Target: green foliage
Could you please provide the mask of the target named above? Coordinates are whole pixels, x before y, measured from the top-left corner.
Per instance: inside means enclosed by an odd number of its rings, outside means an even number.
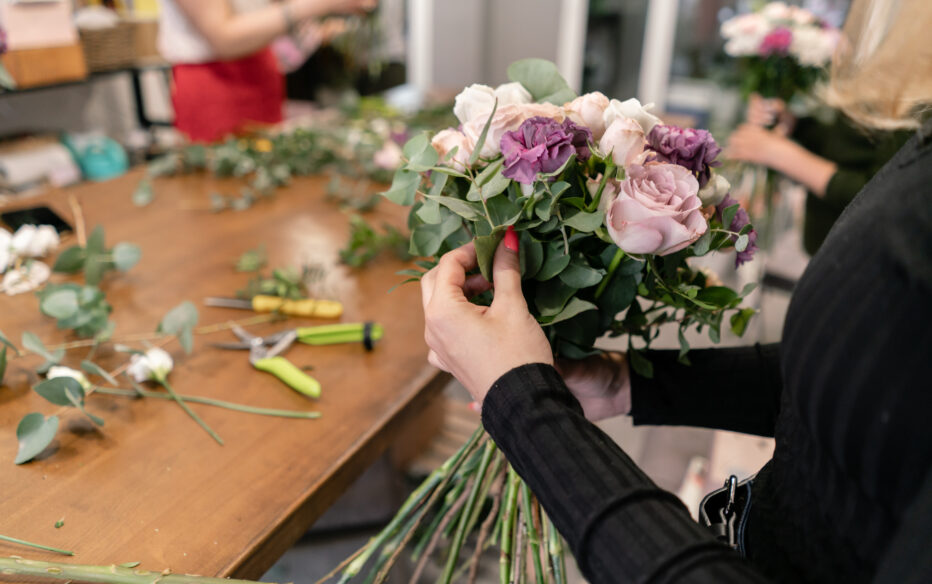
[[[57,259],[53,267],[53,271],[63,273],[75,273],[83,271],[86,283],[92,286],[96,286],[100,283],[107,271],[115,269],[124,272],[135,266],[141,258],[141,250],[137,245],[126,242],[117,243],[110,251],[105,246],[105,235],[103,227],[99,225],[90,233],[85,247],[75,245],[63,250]]]
[[[525,59],[512,63],[508,68],[507,73],[510,80],[521,83],[531,94],[533,99],[538,102],[548,102],[561,105],[577,97],[575,93],[561,76],[555,64],[543,59]]]
[[[43,314],[55,318],[59,329],[69,329],[82,338],[91,338],[99,335],[108,336],[113,326],[108,317],[112,309],[103,292],[95,286],[82,286],[71,282],[61,284],[51,284],[37,292],[40,310]]]
[[[358,268],[363,266],[386,250],[393,252],[399,259],[406,261],[410,259],[408,252],[408,239],[396,228],[387,224],[382,224],[382,234],[378,232],[360,216],[354,214],[350,219],[350,237],[345,247],[339,251],[340,260],[345,264],[351,267]]]
[[[23,417],[17,427],[16,433],[19,445],[17,455],[14,462],[18,465],[30,461],[47,448],[54,438],[57,432],[59,421],[57,415],[46,418],[40,413],[30,413]]]
[[[22,342],[23,348],[44,358],[45,362],[38,367],[36,371],[40,374],[47,372],[51,367],[60,363],[65,354],[64,349],[58,349],[54,351],[49,351],[37,336],[27,331],[22,334]]]
[[[0,386],[2,386],[5,373],[7,365],[7,352],[8,348],[4,345],[0,350]]]
[[[163,318],[157,328],[157,332],[172,334],[176,336],[186,353],[189,354],[193,351],[193,330],[198,321],[198,312],[194,304],[189,301],[185,301],[180,304],[169,311]]]
[[[57,377],[40,382],[33,388],[39,395],[55,405],[75,407],[91,420],[96,426],[103,426],[105,422],[101,418],[87,411],[85,407],[85,390],[77,380],[71,377]]]
[[[244,252],[238,259],[235,265],[235,270],[239,272],[255,272],[261,270],[267,263],[267,256],[264,245],[260,245],[258,248]]]

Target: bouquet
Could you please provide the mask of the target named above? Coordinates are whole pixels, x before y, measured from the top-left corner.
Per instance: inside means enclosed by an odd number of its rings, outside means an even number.
[[[746,97],[754,91],[766,98],[779,98],[787,102],[798,92],[807,93],[822,77],[826,68],[830,62],[839,37],[839,31],[807,10],[781,2],[769,2],[758,11],[736,16],[724,22],[721,27],[721,35],[726,41],[724,49],[728,55],[740,59],[742,93]]]
[[[548,334],[555,354],[576,359],[597,352],[596,340],[605,334],[628,336],[630,364],[642,374],[651,375],[650,362],[632,343],[647,346],[666,322],[679,327],[682,360],[690,347],[682,333],[688,326],[703,329],[717,342],[726,312],[733,331],[742,334],[754,310],[739,307],[744,294],[719,285],[687,261],[715,250],[736,251],[736,264],[753,256],[755,234],[745,212],[728,196],[729,184],[714,171],[720,149],[707,131],[665,125],[636,100],[617,101],[596,92],[577,97],[551,63],[535,59],[516,62],[507,70],[512,82],[494,88],[473,84],[457,96],[454,111],[461,124],[431,136],[415,135],[403,148],[404,161],[385,197],[409,207],[410,249],[422,270],[431,269],[440,255],[473,239],[482,275],[489,279],[494,251],[508,228],[519,234],[523,287],[529,308]],[[383,582],[392,564],[409,542],[414,543],[415,581],[438,542],[448,538],[441,582],[450,582],[463,569],[474,571],[484,548],[499,545],[501,582],[522,581],[526,572],[563,582],[563,550],[560,538],[531,492],[480,428],[461,450],[426,479],[383,531],[336,570],[344,583],[371,565],[370,581]],[[460,562],[461,551],[474,531],[471,559]],[[424,272],[410,269],[404,273],[416,279]],[[488,304],[488,295],[473,300]]]

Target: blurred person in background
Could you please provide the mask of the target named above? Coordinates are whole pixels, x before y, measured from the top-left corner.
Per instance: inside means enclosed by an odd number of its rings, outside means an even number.
[[[811,256],[819,249],[832,226],[855,196],[912,135],[911,131],[877,128],[868,130],[858,125],[840,111],[828,110],[829,122],[817,117],[796,118],[779,98],[767,99],[752,93],[749,102],[746,121],[730,137],[726,154],[730,159],[758,164],[774,170],[799,183],[807,189],[803,229],[803,247]]]
[[[859,123],[876,128],[912,128],[912,136],[846,209],[796,286],[779,344],[689,351],[690,366],[678,362],[678,350],[646,352],[653,365],[652,379],[631,372],[622,354],[555,363],[545,332],[528,310],[522,290],[518,242],[506,235],[493,260],[494,299],[488,308],[471,304],[467,297],[491,287],[481,276],[466,276],[477,266],[474,243],[449,252],[421,280],[429,361],[457,377],[481,406],[483,427],[537,497],[572,550],[586,579],[594,584],[622,582],[738,584],[747,582],[916,584],[932,582],[932,439],[928,426],[932,369],[932,116],[932,3],[928,0],[855,0],[845,30],[852,43],[832,70],[831,102]],[[774,456],[732,502],[708,510],[718,534],[695,523],[676,496],[659,488],[592,420],[630,414],[636,423],[698,426],[775,436]],[[826,164],[820,176],[824,188],[834,172]],[[718,540],[727,532],[733,549]]]
[[[159,50],[172,65],[173,82],[172,95],[176,128],[194,142],[209,142],[219,140],[251,123],[272,124],[280,122],[285,95],[284,79],[270,44],[282,35],[297,36],[306,23],[320,20],[328,16],[361,13],[375,9],[379,0],[285,0],[278,2],[267,0],[161,0],[161,16],[159,34]]]

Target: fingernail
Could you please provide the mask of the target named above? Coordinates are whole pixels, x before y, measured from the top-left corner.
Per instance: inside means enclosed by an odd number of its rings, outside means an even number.
[[[515,231],[513,226],[508,226],[504,238],[504,246],[509,250],[517,253],[519,249],[519,242],[517,234]]]

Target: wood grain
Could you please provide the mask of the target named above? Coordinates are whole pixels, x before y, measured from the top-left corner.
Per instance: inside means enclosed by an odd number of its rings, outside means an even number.
[[[298,366],[311,365],[324,390],[320,401],[311,401],[249,365],[246,353],[212,348],[208,343],[233,339],[228,331],[195,336],[195,352],[187,357],[175,341],[166,346],[177,362],[171,380],[178,393],[208,396],[264,407],[319,410],[323,416],[316,420],[289,420],[248,415],[199,405],[191,405],[226,440],[226,446],[218,446],[173,403],[96,395],[88,398],[89,410],[105,418],[107,424],[97,432],[79,416],[66,412],[52,453],[26,465],[14,466],[16,425],[24,414],[36,411],[49,415],[58,409],[30,390],[37,356],[12,359],[0,397],[0,533],[76,551],[75,562],[96,564],[142,561],[142,568],[247,578],[259,577],[428,404],[448,378],[427,364],[418,286],[409,284],[387,292],[402,279],[394,273],[407,265],[386,256],[355,272],[337,263],[337,252],[348,237],[348,217],[324,197],[325,178],[302,179],[244,212],[205,212],[210,191],[238,192],[239,185],[199,175],[156,180],[156,201],[147,208],[135,208],[129,199],[141,172],[102,184],[89,184],[6,207],[47,203],[70,221],[67,193],[74,193],[82,205],[89,229],[99,223],[106,228],[108,246],[127,240],[142,246],[142,261],[127,274],[109,274],[102,286],[114,308],[115,336],[153,331],[164,313],[186,299],[198,305],[203,325],[251,316],[248,312],[202,306],[204,296],[231,295],[250,278],[232,269],[241,252],[265,244],[271,267],[314,262],[328,266],[327,288],[345,304],[344,322],[376,320],[385,326],[385,337],[371,354],[358,345],[319,347],[294,345],[286,355]],[[33,332],[48,345],[68,340],[51,319],[40,315],[35,295],[0,296],[0,329],[17,342],[25,329]],[[404,210],[386,202],[369,221],[403,224]],[[0,544],[0,554],[52,559],[51,555]],[[260,334],[316,321],[296,319],[252,328]],[[99,353],[94,359],[112,369],[126,360],[123,354]],[[87,355],[86,349],[69,351],[66,363],[74,367]],[[52,526],[63,516],[66,524],[58,530]]]

